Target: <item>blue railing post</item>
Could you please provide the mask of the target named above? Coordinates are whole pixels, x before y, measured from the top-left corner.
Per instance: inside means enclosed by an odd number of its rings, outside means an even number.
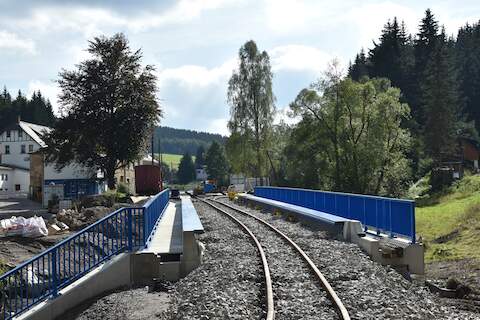
[[[410,208],[410,214],[411,232],[411,236],[412,244],[415,244],[416,242],[416,235],[415,216],[415,202],[412,202]]]
[[[52,252],[52,264],[51,268],[52,272],[52,289],[51,287],[52,293],[52,297],[54,298],[58,296],[58,282],[57,263],[57,249],[54,249]]]
[[[132,210],[131,208],[127,208],[127,228],[128,246],[128,251],[130,251],[130,253],[133,249],[133,241],[132,222],[133,224],[132,217]]]
[[[145,246],[147,243],[148,238],[149,234],[148,234],[150,229],[149,226],[149,220],[148,213],[146,209],[147,208],[142,208],[143,214],[144,227],[143,230],[143,245]]]

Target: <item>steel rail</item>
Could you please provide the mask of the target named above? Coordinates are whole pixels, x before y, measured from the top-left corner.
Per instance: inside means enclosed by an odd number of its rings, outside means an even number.
[[[266,221],[255,216],[245,211],[225,203],[219,201],[214,198],[209,200],[224,206],[248,216],[267,226],[282,237],[286,241],[293,247],[295,248],[316,275],[322,286],[326,291],[329,298],[333,303],[338,313],[342,320],[350,320],[349,314],[347,310],[340,299],[327,280],[312,260],[308,256],[295,242],[282,232],[272,225]]]
[[[254,241],[260,255],[262,262],[263,270],[265,279],[266,293],[266,300],[267,309],[266,320],[274,320],[274,315],[273,290],[271,277],[267,259],[263,248],[258,240],[251,230],[244,224],[239,220],[231,214],[224,210],[218,207],[214,204],[206,200],[200,198],[196,198],[199,200],[206,204],[207,204],[228,217],[233,221],[239,225],[250,237]]]

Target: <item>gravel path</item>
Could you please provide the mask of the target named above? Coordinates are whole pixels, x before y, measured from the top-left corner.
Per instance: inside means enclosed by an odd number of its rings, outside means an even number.
[[[252,218],[245,216],[229,208],[221,206],[221,208],[232,214],[244,223],[257,236],[265,251],[271,272],[273,285],[275,310],[275,319],[339,319],[324,290],[305,262],[301,258],[297,252],[287,244],[282,238],[269,228],[258,222]]]
[[[307,253],[320,269],[335,290],[349,312],[352,319],[474,319],[480,319],[479,314],[444,305],[436,296],[432,294],[424,287],[408,281],[391,268],[374,262],[354,244],[329,239],[326,233],[310,230],[297,223],[291,223],[260,211],[240,206],[238,207],[269,222],[289,236]],[[218,199],[223,201],[233,204],[226,199]]]
[[[85,303],[59,317],[58,320],[115,320],[119,319],[130,320],[143,320],[154,319],[158,317],[160,313],[168,307],[170,299],[169,294],[164,292],[155,292],[149,293],[147,287],[128,290],[121,290],[91,301]]]

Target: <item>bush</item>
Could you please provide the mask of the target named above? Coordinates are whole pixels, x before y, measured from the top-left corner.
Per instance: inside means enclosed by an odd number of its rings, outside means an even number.
[[[118,192],[116,193],[128,194],[126,195],[130,194],[129,191],[129,189],[127,185],[123,183],[119,183],[116,190]]]
[[[465,197],[480,191],[480,177],[479,175],[475,175],[465,174],[465,175],[462,179],[457,181],[450,187],[450,191],[453,192],[458,193],[460,198],[461,197]]]

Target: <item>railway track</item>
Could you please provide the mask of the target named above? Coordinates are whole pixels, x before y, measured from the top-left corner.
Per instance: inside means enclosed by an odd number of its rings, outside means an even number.
[[[242,228],[252,239],[255,243],[259,252],[262,261],[265,278],[266,299],[267,313],[266,319],[271,320],[280,312],[274,308],[281,303],[274,297],[285,294],[281,290],[287,290],[290,288],[285,288],[282,279],[285,275],[272,273],[271,268],[274,269],[280,264],[288,264],[286,260],[291,260],[291,253],[288,254],[288,258],[281,262],[281,257],[285,258],[287,256],[272,252],[268,259],[263,247],[271,248],[273,241],[266,238],[264,231],[257,228],[264,228],[268,230],[278,238],[283,239],[279,242],[277,241],[273,244],[278,247],[278,243],[286,243],[290,251],[298,257],[294,260],[302,259],[303,263],[295,267],[308,269],[308,277],[315,282],[315,287],[319,285],[324,289],[323,291],[331,302],[340,319],[345,320],[351,319],[348,312],[339,298],[333,289],[318,268],[303,250],[291,239],[272,225],[265,221],[247,212],[212,198],[196,198],[207,204],[219,212],[227,216]],[[272,279],[272,274],[279,280],[277,284]],[[294,273],[299,270],[290,270],[289,273]],[[257,229],[256,235],[252,229]],[[270,262],[270,267],[267,263]],[[263,237],[265,239],[258,239]]]

